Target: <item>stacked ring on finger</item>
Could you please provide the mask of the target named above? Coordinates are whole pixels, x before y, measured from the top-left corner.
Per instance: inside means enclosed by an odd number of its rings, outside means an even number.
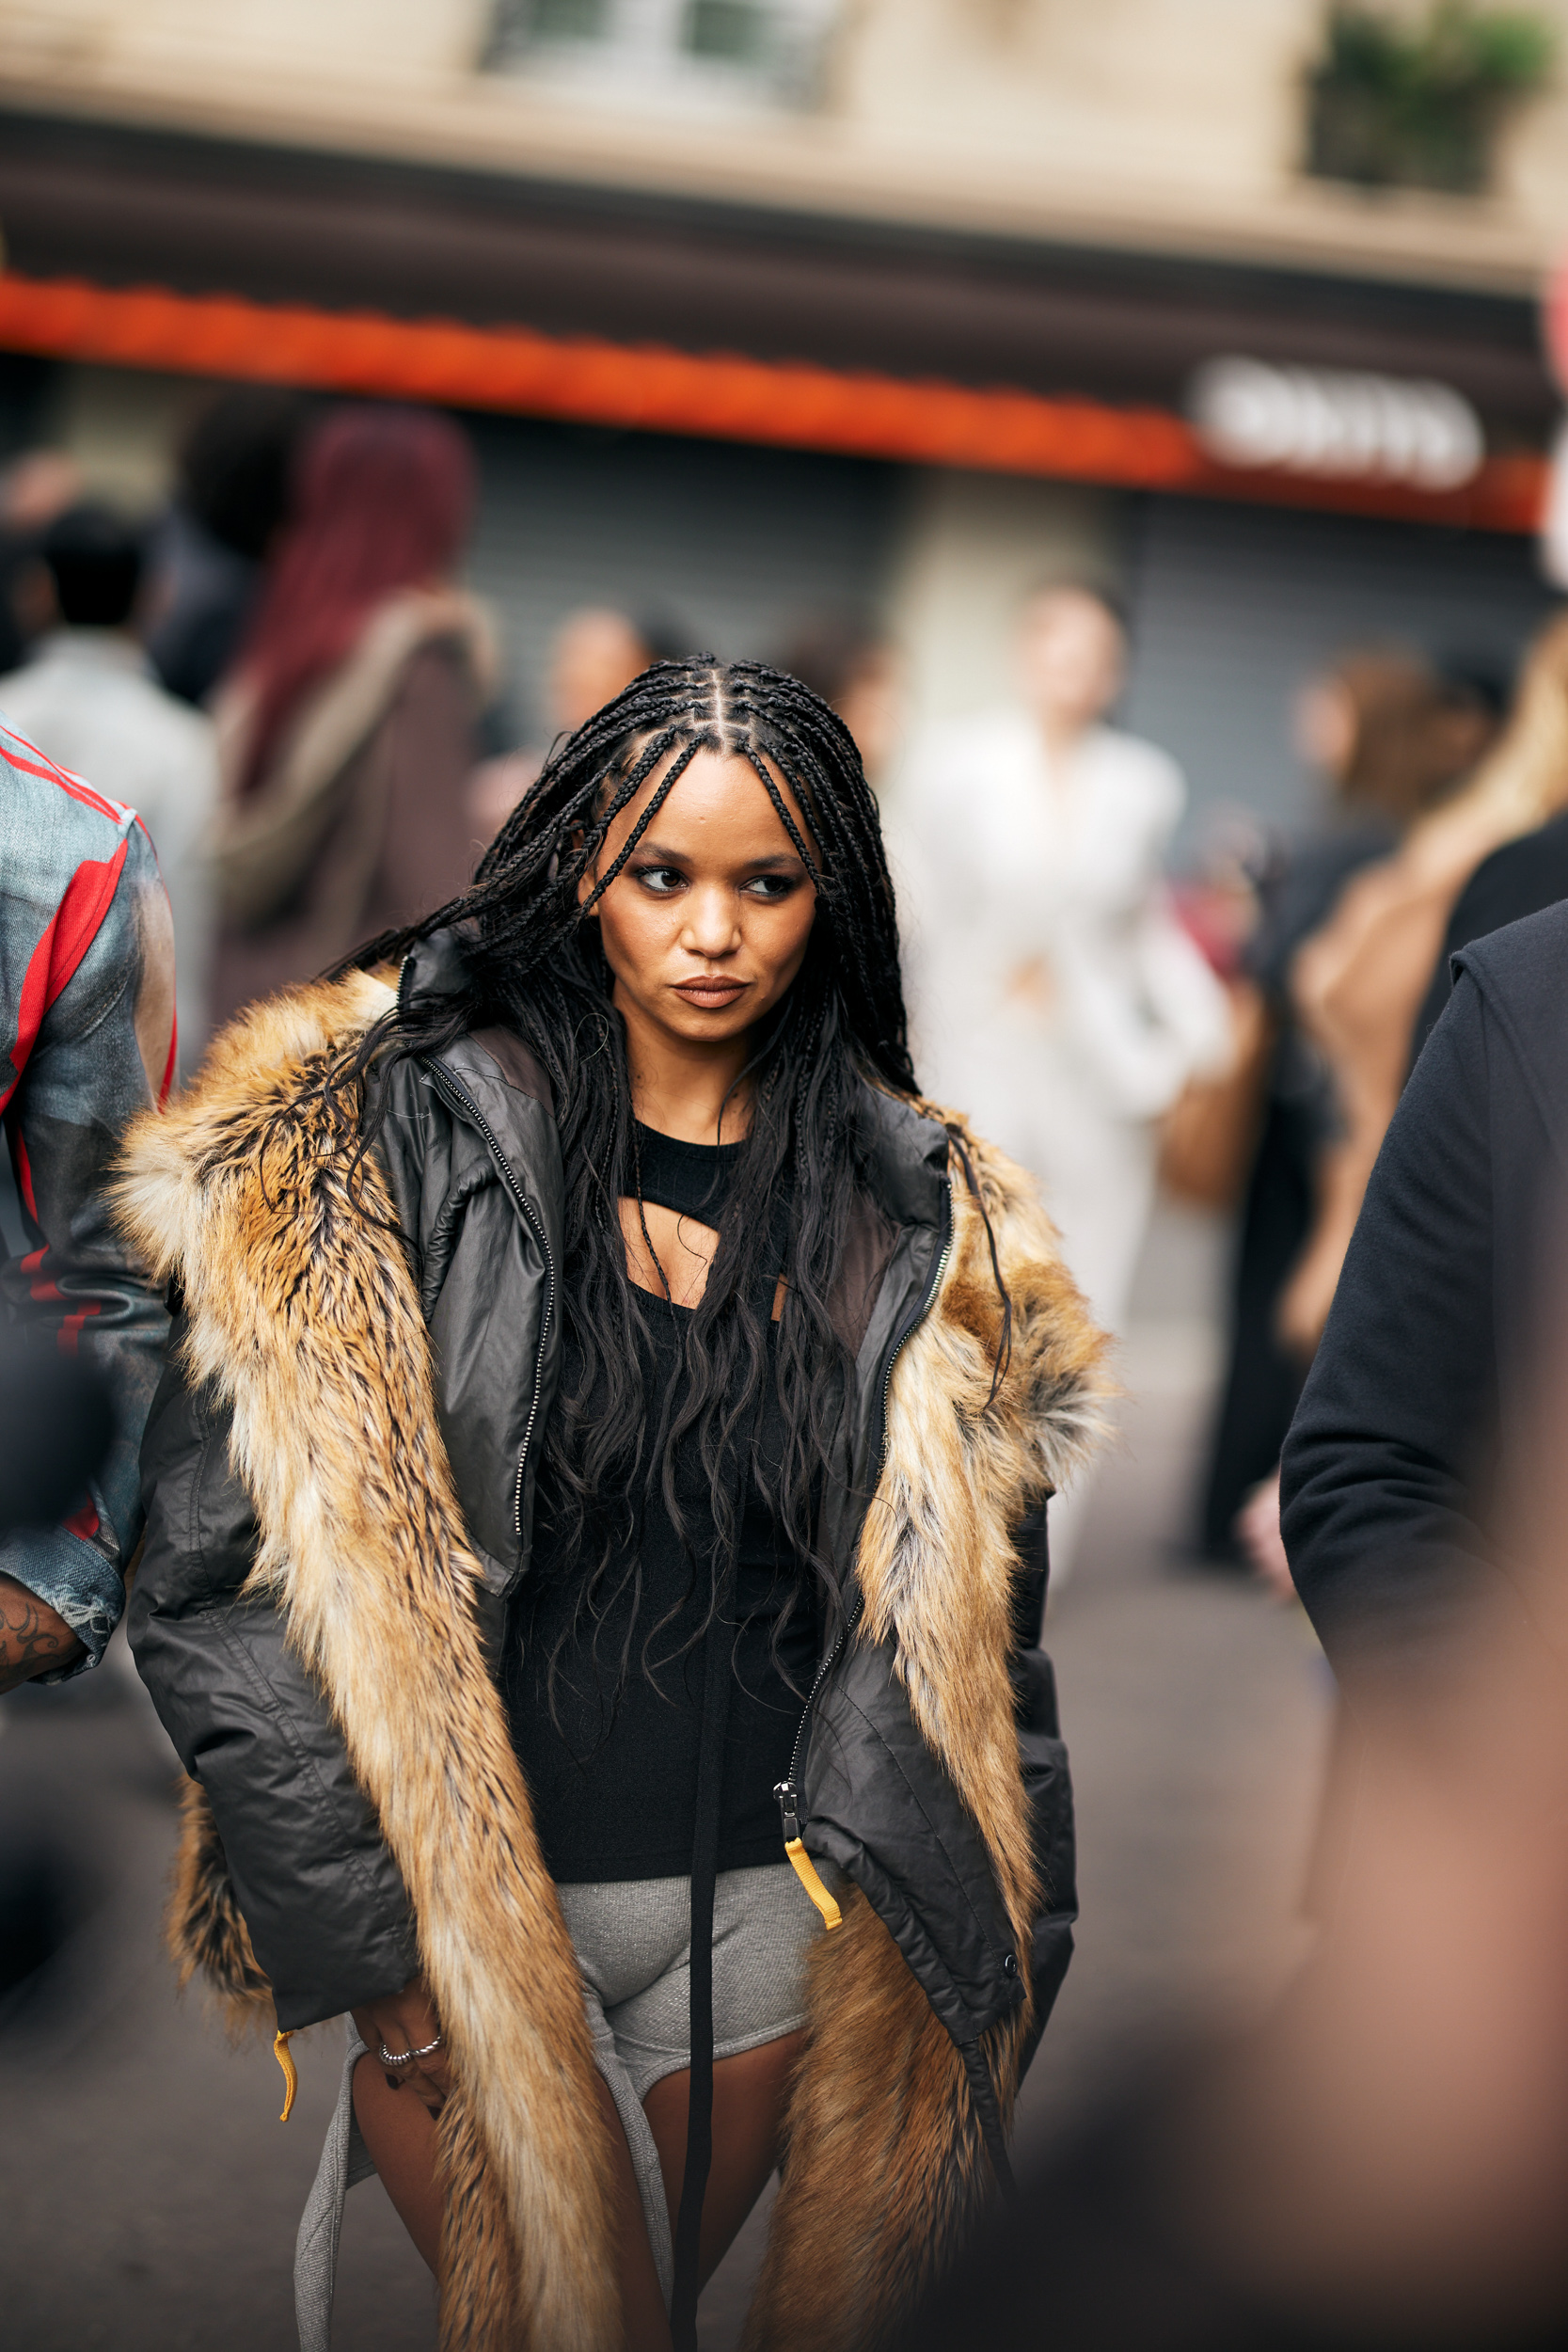
[[[442,2036],[438,2033],[430,2042],[419,2048],[412,2048],[402,2054],[392,2054],[387,2049],[384,2041],[380,2042],[378,2055],[381,2062],[388,2067],[403,2067],[429,2056],[442,2046]]]

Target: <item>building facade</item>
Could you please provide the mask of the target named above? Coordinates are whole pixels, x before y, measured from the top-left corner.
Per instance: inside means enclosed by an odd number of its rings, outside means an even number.
[[[1491,116],[1485,184],[1465,192],[1349,185],[1308,173],[1308,81],[1326,32],[1312,0],[20,0],[0,14],[0,326],[10,434],[64,440],[109,487],[153,496],[179,421],[200,387],[235,375],[446,401],[473,420],[488,491],[474,575],[504,612],[522,711],[536,716],[544,642],[562,611],[601,597],[668,615],[725,651],[777,651],[814,611],[876,610],[908,647],[917,722],[1004,691],[1010,610],[1033,579],[1072,568],[1121,583],[1139,640],[1129,716],[1178,751],[1199,796],[1287,813],[1298,793],[1280,723],[1294,680],[1335,644],[1370,632],[1506,668],[1546,603],[1530,541],[1559,398],[1540,348],[1538,287],[1568,234],[1568,99],[1555,77]],[[1535,11],[1568,52],[1568,0]]]

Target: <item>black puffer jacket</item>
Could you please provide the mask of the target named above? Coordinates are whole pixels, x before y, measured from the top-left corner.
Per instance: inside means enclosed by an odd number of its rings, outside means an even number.
[[[494,1944],[484,1871],[517,1867],[517,1913],[541,1902],[525,1793],[497,1746],[499,1706],[479,1665],[528,1560],[536,1439],[557,1376],[563,1176],[547,1084],[515,1036],[475,1034],[431,1063],[394,1065],[378,1152],[389,1216],[378,1226],[372,1196],[354,1214],[346,1152],[323,1133],[320,1073],[390,999],[368,977],[281,1000],[235,1026],[180,1112],[134,1144],[123,1211],[138,1245],[183,1288],[180,1338],[149,1422],[143,1459],[149,1535],[130,1615],[134,1652],[170,1736],[203,1796],[182,1880],[186,1953],[243,1976],[250,1959],[211,1930],[224,1868],[283,2027],[302,2026],[398,1987],[423,1963],[450,2028],[469,1994],[441,1969],[450,1940]],[[807,1851],[838,1864],[865,1899],[824,1947],[863,1949],[889,2110],[877,2123],[895,2172],[993,2137],[1067,1965],[1074,1908],[1070,1800],[1049,1663],[1035,1645],[1045,1581],[1044,1498],[1081,1454],[1096,1413],[1099,1345],[1025,1181],[999,1156],[911,1104],[866,1091],[876,1175],[834,1306],[857,1366],[841,1470],[827,1512],[836,1557],[854,1562],[854,1628],[824,1661],[797,1742],[792,1807]],[[487,1759],[472,1795],[508,1833],[464,1878],[450,1779],[410,1795],[431,1742]],[[896,2121],[911,2072],[937,2064],[922,2010],[950,2048],[941,2145]],[[1012,1359],[995,1406],[985,1409],[999,1312],[981,1196],[1013,1304]],[[417,1654],[392,1611],[449,1554],[451,1592],[417,1590],[411,1604],[440,1624],[444,1656]],[[404,967],[403,989],[436,995],[451,984],[453,944],[438,937]],[[857,2028],[825,1965],[818,2044]],[[798,2093],[794,2145],[810,2143],[811,2067]],[[911,2010],[881,1951],[901,1954]],[[481,2050],[489,2029],[476,2012],[466,2039]]]

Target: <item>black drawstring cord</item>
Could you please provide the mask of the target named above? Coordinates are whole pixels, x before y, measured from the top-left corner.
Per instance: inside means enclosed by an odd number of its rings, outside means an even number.
[[[713,1931],[725,1750],[733,1674],[726,1622],[733,1580],[733,1550],[716,1595],[715,1612],[705,1638],[703,1712],[700,1734],[689,1913],[689,2083],[687,2150],[674,2241],[674,2272],[671,2324],[674,2352],[696,2352],[701,2220],[712,2157],[713,2052]]]
[[[689,2077],[687,2150],[675,2232],[671,2325],[673,2352],[698,2352],[696,2328],[702,2212],[712,2159],[713,2067],[713,1932],[718,1856],[722,1807],[724,1762],[735,1667],[729,1616],[736,1587],[737,1557],[746,1500],[760,1446],[768,1388],[765,1364],[747,1454],[743,1457],[735,1538],[716,1577],[713,1613],[705,1643],[703,1711],[700,1730],[689,1911]],[[766,1309],[770,1315],[774,1280],[767,1282]]]

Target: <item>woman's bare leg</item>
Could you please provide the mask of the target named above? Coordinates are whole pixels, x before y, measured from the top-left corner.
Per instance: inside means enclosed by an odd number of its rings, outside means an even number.
[[[441,2200],[436,2178],[436,2122],[407,2083],[389,2089],[385,2070],[369,2052],[356,2063],[353,2085],[354,2110],[365,2143],[388,2196],[421,2257],[434,2273],[437,2272],[442,2216]]]
[[[599,2105],[612,2153],[625,2352],[672,2352],[672,2337],[657,2265],[648,2235],[638,2180],[626,2134],[607,2083],[596,2075]]]
[[[437,2271],[442,2209],[436,2175],[436,2125],[434,2116],[404,2087],[395,2091],[388,2087],[384,2069],[368,2054],[356,2065],[353,2096],[358,2125],[389,2198],[417,2249],[434,2273]],[[637,2178],[626,2138],[608,2086],[595,2074],[600,2115],[611,2147],[626,2352],[671,2352],[671,2336],[656,2262],[648,2237]]]
[[[792,2074],[807,2036],[802,2030],[715,2063],[714,2069],[713,2156],[704,2205],[699,2261],[699,2284],[705,2285],[753,2207],[778,2160],[783,2119]],[[678,2212],[686,2156],[689,2075],[685,2070],[659,2079],[642,2101],[658,2153],[673,2232]]]

